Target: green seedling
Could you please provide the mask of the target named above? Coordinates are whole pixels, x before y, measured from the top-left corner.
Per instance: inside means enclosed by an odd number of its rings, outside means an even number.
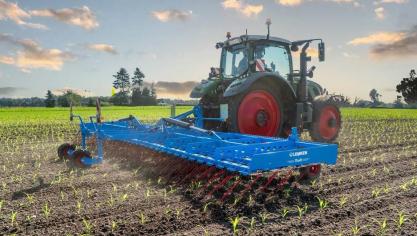
[[[339,203],[340,207],[344,207],[344,206],[347,202],[348,198],[345,196],[341,196],[339,200]]]
[[[92,234],[93,224],[88,221],[87,219],[83,218],[83,222],[82,220],[84,232],[85,233],[88,235],[91,235]]]
[[[319,197],[315,197],[318,199],[319,203],[320,210],[321,210],[325,209],[328,205],[328,201],[324,199],[320,199]]]
[[[146,222],[146,216],[142,213],[144,212],[142,212],[138,214],[139,221],[141,225],[144,225]]]
[[[262,224],[266,224],[265,223],[267,219],[268,215],[266,212],[263,212],[259,214],[259,215],[261,219]]]
[[[48,219],[48,218],[50,214],[50,208],[48,207],[48,203],[45,203],[43,207],[42,206],[42,211],[45,218]]]
[[[238,229],[237,229],[240,219],[240,218],[241,217],[237,216],[234,218],[229,218],[230,221],[232,225],[233,233],[235,235],[237,235]]]
[[[379,221],[375,219],[372,219],[375,221],[379,227],[379,233],[380,235],[384,235],[386,231],[388,226],[387,219],[385,218],[381,221]]]
[[[256,221],[255,217],[252,217],[250,223],[250,230],[251,232],[254,228],[256,223]]]
[[[14,226],[16,222],[17,216],[17,212],[12,211],[11,216],[10,214],[11,226]]]
[[[290,211],[286,208],[283,208],[281,214],[282,217],[285,218],[289,212]]]
[[[122,195],[121,196],[120,198],[121,202],[122,202],[126,201],[128,197],[128,194],[126,193]]]
[[[398,214],[398,218],[397,220],[393,220],[397,223],[397,227],[400,229],[408,219],[407,220],[406,216],[403,212],[399,212]]]

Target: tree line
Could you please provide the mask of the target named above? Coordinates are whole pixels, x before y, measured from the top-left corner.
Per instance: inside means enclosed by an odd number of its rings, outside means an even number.
[[[113,94],[110,100],[114,105],[136,105],[134,106],[143,105],[157,105],[157,99],[156,92],[153,82],[149,88],[144,85],[144,80],[145,76],[143,72],[138,68],[136,68],[131,78],[129,74],[125,68],[120,68],[120,70],[113,76],[115,79],[113,83],[113,88],[118,89],[118,92]]]

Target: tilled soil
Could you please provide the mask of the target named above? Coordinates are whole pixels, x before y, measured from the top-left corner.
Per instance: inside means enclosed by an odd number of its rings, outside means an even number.
[[[218,178],[214,178],[219,171],[192,165],[176,158],[119,143],[107,143],[105,152],[106,162],[91,169],[71,170],[56,157],[56,148],[64,141],[52,136],[50,140],[25,140],[15,143],[13,147],[3,145],[0,149],[0,177],[1,181],[0,206],[0,234],[39,235],[73,235],[77,234],[106,235],[230,235],[234,233],[231,221],[238,220],[236,235],[417,235],[417,121],[409,120],[388,121],[346,121],[339,138],[340,152],[336,166],[323,166],[320,179],[307,185],[300,184],[297,172],[289,169],[280,171],[264,189],[269,176],[245,178],[234,176],[230,173],[220,173]],[[233,188],[229,195],[224,193]],[[251,188],[244,190],[252,182]],[[221,184],[230,175],[229,180]]]

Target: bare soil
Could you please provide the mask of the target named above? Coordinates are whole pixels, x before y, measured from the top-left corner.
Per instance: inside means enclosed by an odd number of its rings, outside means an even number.
[[[89,169],[71,170],[56,157],[56,149],[64,140],[54,138],[36,141],[27,140],[12,147],[2,145],[0,155],[0,235],[82,235],[233,235],[231,219],[239,218],[236,234],[241,235],[417,235],[417,128],[417,121],[408,120],[383,123],[355,121],[344,122],[344,127],[339,139],[340,151],[337,166],[323,166],[320,180],[307,185],[298,183],[297,172],[287,169],[281,171],[267,184],[270,173],[258,178],[254,176],[245,178],[222,172],[169,156],[121,143],[106,143],[105,163]],[[230,195],[226,192],[231,189]]]

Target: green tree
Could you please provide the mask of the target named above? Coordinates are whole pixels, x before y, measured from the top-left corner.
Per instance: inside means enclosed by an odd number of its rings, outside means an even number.
[[[114,105],[125,106],[125,105],[129,105],[129,95],[127,93],[119,92],[112,96],[109,101],[110,102]]]
[[[120,68],[120,70],[114,75],[112,76],[116,79],[115,80],[113,83],[113,87],[120,90],[120,93],[128,94],[129,93],[131,84],[130,83],[130,77],[128,73],[125,68]]]
[[[370,98],[374,105],[378,105],[379,103],[379,99],[382,95],[379,94],[376,89],[372,89],[369,94]]]
[[[59,106],[65,107],[69,107],[70,105],[71,104],[76,105],[80,105],[80,102],[82,98],[81,96],[69,90],[63,95],[58,97],[57,102]]]
[[[138,88],[134,88],[132,92],[132,95],[131,104],[136,106],[140,105],[144,105],[141,103],[143,103],[143,99],[141,90]]]
[[[141,70],[137,67],[134,72],[134,76],[132,78],[132,86],[137,86],[140,90],[143,85],[143,80],[145,77],[145,76]]]
[[[408,104],[417,103],[417,75],[415,70],[411,70],[409,76],[409,78],[403,78],[403,80],[396,86],[396,90],[397,92],[402,94],[404,101],[408,103]]]
[[[47,92],[45,103],[45,106],[48,107],[55,107],[56,105],[56,99],[55,97],[49,89]]]

